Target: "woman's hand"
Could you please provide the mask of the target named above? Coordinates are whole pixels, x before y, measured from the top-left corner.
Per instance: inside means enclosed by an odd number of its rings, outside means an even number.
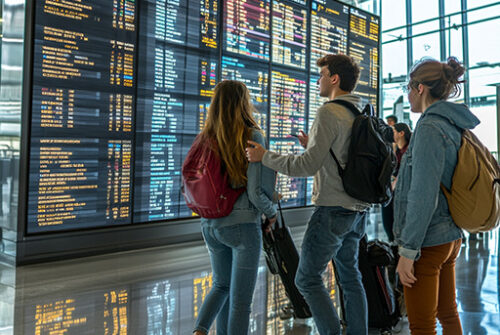
[[[271,230],[273,226],[277,220],[277,216],[276,214],[273,218],[267,219],[266,226],[264,228],[265,233],[269,233]]]
[[[414,274],[414,260],[409,259],[403,256],[400,256],[396,271],[399,275],[400,280],[403,285],[407,287],[411,288],[413,283],[414,284],[417,280]]]
[[[258,143],[250,140],[246,141],[250,146],[246,148],[246,153],[247,159],[251,162],[261,162],[264,155],[267,150]]]
[[[391,188],[393,192],[395,190],[398,178],[396,177],[395,176],[391,183]]]
[[[299,142],[303,148],[307,148],[308,140],[308,136],[304,131],[300,130],[300,135],[299,133],[298,138]]]

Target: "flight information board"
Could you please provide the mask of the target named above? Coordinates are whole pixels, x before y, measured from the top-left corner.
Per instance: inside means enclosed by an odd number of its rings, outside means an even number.
[[[135,101],[136,27],[137,17],[135,1],[124,0],[105,3],[95,0],[83,3],[79,1],[57,2],[46,0],[38,2],[35,18],[35,26],[30,160],[28,200],[28,232],[36,232],[127,223],[131,223],[133,139],[133,132]]]
[[[33,15],[33,40],[29,155],[27,229],[28,234],[171,220],[193,216],[180,192],[182,163],[195,137],[204,126],[214,89],[219,80],[239,80],[248,86],[255,109],[255,117],[265,134],[268,148],[279,153],[301,154],[303,149],[292,135],[311,127],[317,110],[325,100],[318,95],[316,59],[328,53],[348,53],[361,64],[361,77],[355,92],[376,106],[378,94],[379,17],[333,0],[154,0],[66,1],[36,0]],[[283,196],[283,207],[303,206],[311,203],[312,178],[292,178],[279,175],[278,190]]]
[[[311,69],[316,69],[316,60],[323,55],[331,53],[336,54],[338,53],[347,54],[347,45],[349,21],[349,6],[330,0],[312,0],[311,23]]]
[[[226,0],[224,10],[224,50],[231,52],[264,60],[269,60],[270,44],[270,0]]]
[[[283,154],[298,154],[302,152],[302,148],[291,134],[297,134],[301,130],[306,131],[306,123],[307,77],[303,74],[299,74],[295,72],[282,70],[273,70],[271,80],[271,94],[270,99],[271,104],[269,146],[271,151]],[[282,204],[290,206],[301,206],[305,205],[305,190],[306,182],[304,178],[294,178],[279,174],[278,179],[277,190],[282,196]]]
[[[191,1],[149,1],[141,5],[141,20],[139,36],[138,99],[137,103],[135,180],[134,187],[134,222],[143,222],[170,219],[193,215],[188,209],[180,192],[182,163],[195,136],[203,126],[213,90],[218,80],[219,63],[217,50],[219,46],[217,37],[217,1]],[[182,33],[176,31],[187,25],[187,30]],[[155,17],[155,26],[149,21]]]
[[[356,88],[354,92],[362,97],[366,103],[371,103],[375,108],[377,107],[378,89],[379,65],[379,18],[355,8],[350,8],[350,24],[349,45],[348,54],[359,62],[361,70],[360,77]]]
[[[273,62],[279,64],[291,66],[305,69],[306,63],[307,27],[307,10],[303,7],[284,2],[274,1],[273,6],[272,31],[272,50]]]

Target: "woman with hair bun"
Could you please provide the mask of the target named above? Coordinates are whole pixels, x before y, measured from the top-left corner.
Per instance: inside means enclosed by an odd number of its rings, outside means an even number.
[[[430,59],[423,60],[415,65],[410,73],[407,87],[412,113],[423,113],[416,125],[408,150],[402,160],[395,191],[394,208],[394,235],[399,247],[400,258],[397,268],[404,291],[406,307],[412,335],[436,334],[436,319],[440,320],[444,335],[456,335],[463,334],[456,303],[455,288],[455,263],[459,253],[463,236],[462,230],[456,226],[450,214],[446,198],[440,188],[441,184],[450,189],[463,129],[471,129],[478,125],[479,121],[465,105],[448,102],[447,98],[460,94],[460,79],[466,70],[455,58],[449,58],[446,63]]]

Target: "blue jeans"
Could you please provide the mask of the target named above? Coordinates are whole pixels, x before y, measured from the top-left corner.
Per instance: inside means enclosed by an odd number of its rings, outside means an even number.
[[[217,335],[238,335],[247,334],[249,325],[249,319],[253,294],[255,288],[262,242],[262,234],[260,226],[256,222],[237,224],[220,228],[214,228],[207,226],[203,227],[202,231],[210,256],[213,274],[213,286],[202,305],[196,324],[195,329],[207,333],[216,317]]]
[[[299,265],[295,281],[297,286],[309,305],[318,330],[321,335],[337,335],[341,334],[339,318],[322,280],[322,275],[330,261],[334,258],[344,297],[348,335],[366,335],[368,331],[367,320],[367,300],[358,266],[358,260],[359,242],[365,232],[366,218],[366,213],[350,211],[341,207],[316,207],[310,220],[304,237]]]

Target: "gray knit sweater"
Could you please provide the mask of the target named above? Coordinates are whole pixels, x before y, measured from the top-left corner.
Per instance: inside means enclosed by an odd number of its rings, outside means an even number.
[[[336,164],[329,151],[330,147],[334,151],[342,166],[346,164],[354,115],[344,107],[333,103],[328,103],[320,107],[309,132],[309,138],[308,145],[304,153],[300,155],[281,155],[268,150],[264,156],[262,162],[267,167],[289,176],[299,177],[314,176],[312,202],[317,206],[340,206],[350,210],[365,211],[370,205],[355,199],[346,194],[341,181]],[[348,94],[335,98],[349,101],[361,109],[361,99],[357,96]]]

